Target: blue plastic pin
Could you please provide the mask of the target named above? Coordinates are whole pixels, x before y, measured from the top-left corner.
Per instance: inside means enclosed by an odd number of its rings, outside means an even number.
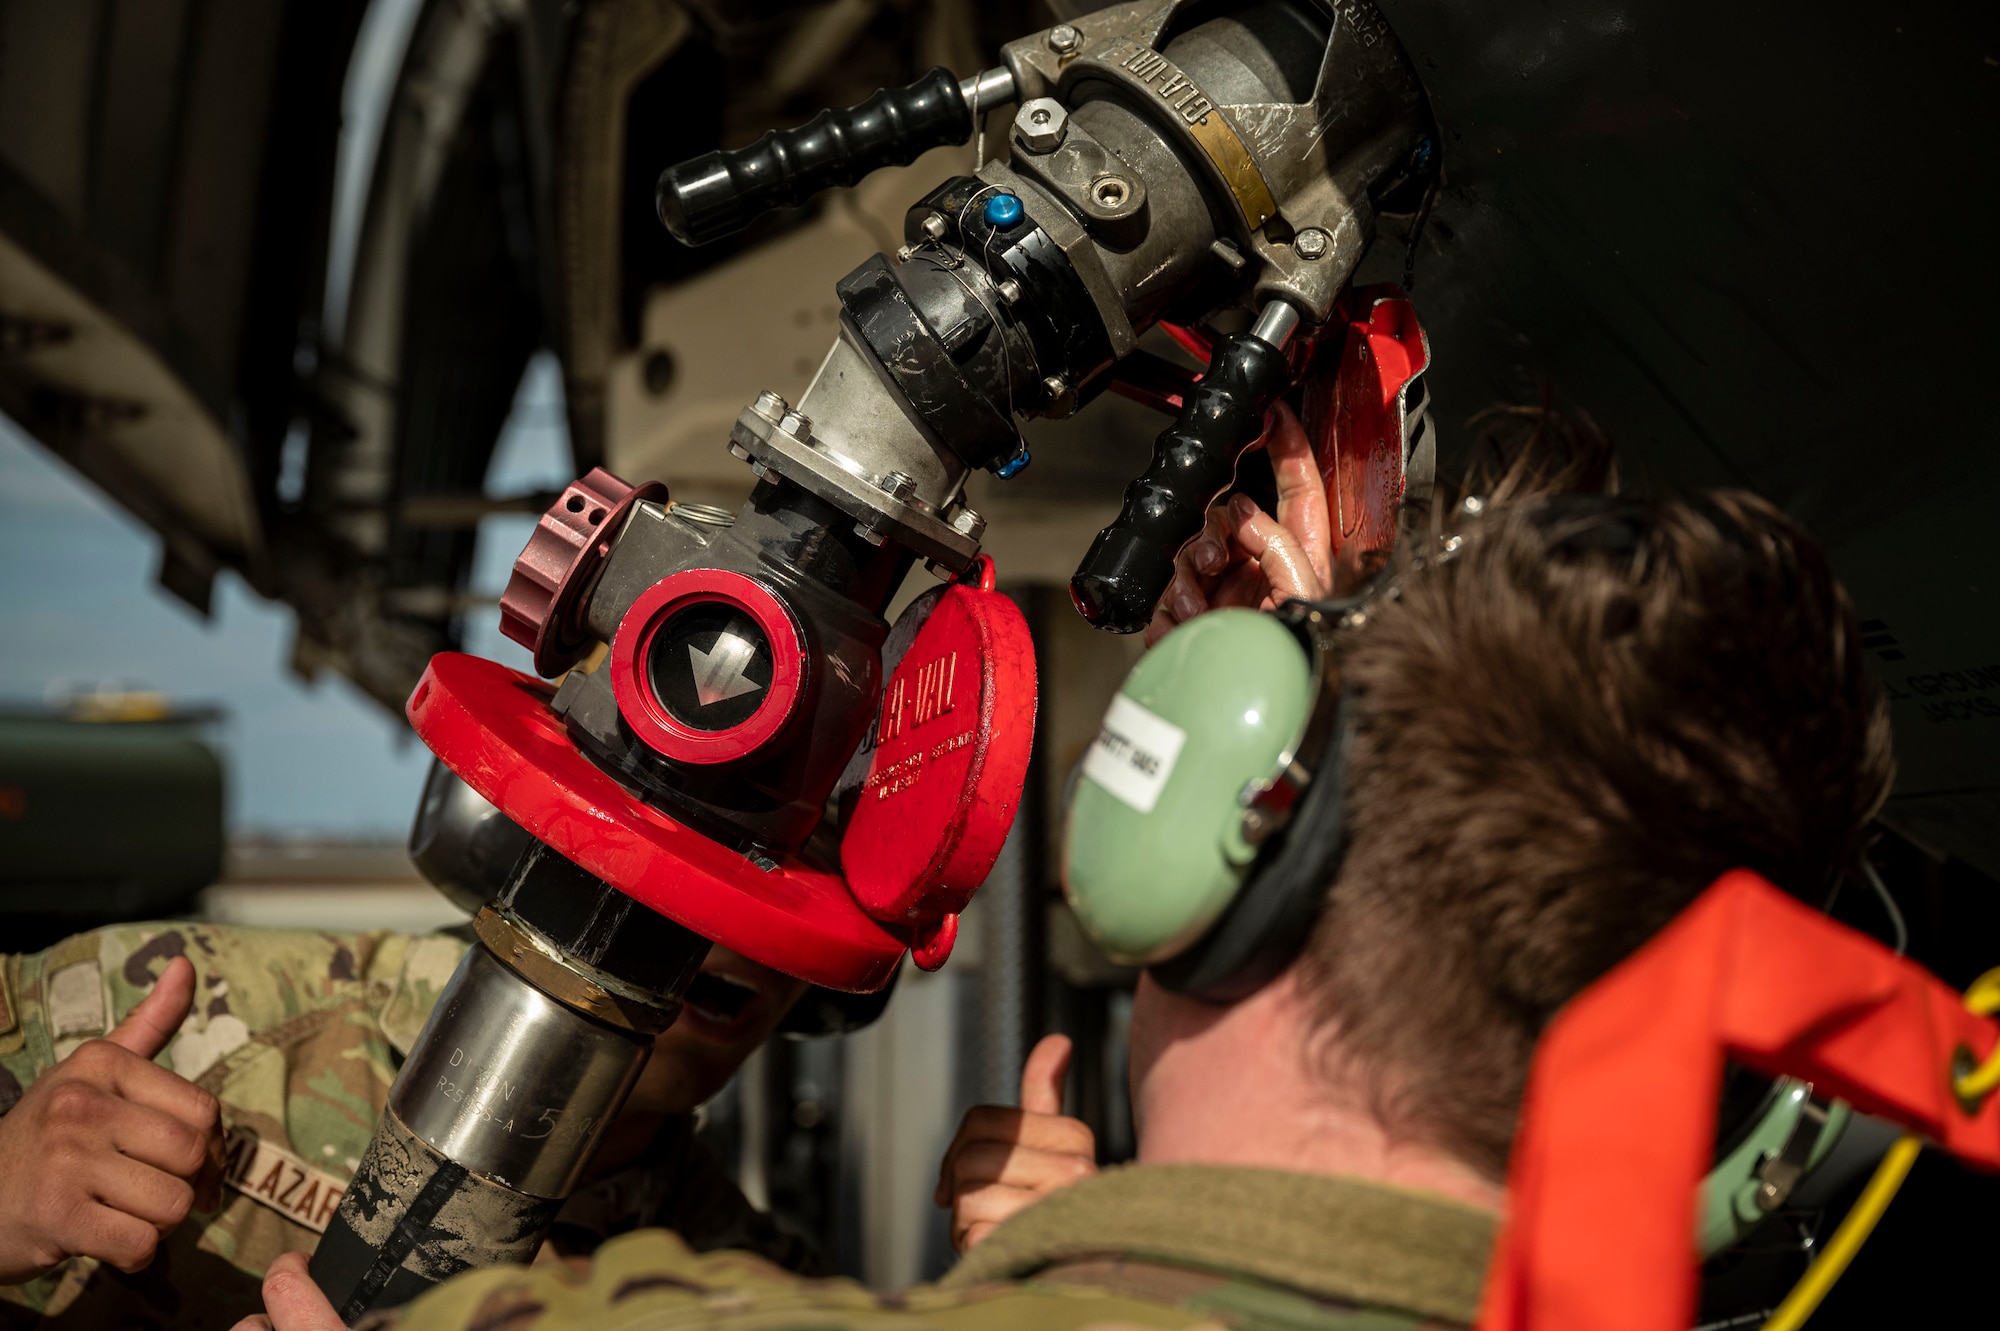
[[[995,475],[1002,480],[1010,479],[1028,466],[1031,460],[1031,455],[1024,442],[1012,456],[994,468]],[[1018,200],[1015,207],[1018,213]],[[1004,197],[1012,199],[1012,195]]]
[[[984,218],[988,224],[997,228],[1009,227],[1020,221],[1023,215],[1023,206],[1018,196],[1012,193],[1002,192],[989,196],[984,205]]]

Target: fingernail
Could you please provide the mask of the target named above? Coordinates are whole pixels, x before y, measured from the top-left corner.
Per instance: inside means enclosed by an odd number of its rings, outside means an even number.
[[[1249,518],[1255,511],[1255,503],[1246,495],[1238,494],[1230,500],[1230,510],[1233,517],[1239,521]]]
[[[1196,542],[1192,551],[1192,561],[1198,571],[1204,574],[1211,574],[1218,571],[1223,562],[1223,553],[1218,544],[1212,540],[1203,539]]]
[[[1190,593],[1182,592],[1174,597],[1173,608],[1176,618],[1184,622],[1200,614],[1202,609],[1201,602]]]

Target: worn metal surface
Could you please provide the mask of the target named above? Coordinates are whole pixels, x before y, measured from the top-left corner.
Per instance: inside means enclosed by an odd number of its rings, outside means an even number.
[[[651,1050],[650,1039],[588,1019],[538,990],[479,946],[468,950],[391,1089],[389,1107],[404,1126],[433,1150],[476,1173],[531,1197],[566,1197],[609,1120],[629,1092]]]
[[[530,1261],[561,1206],[560,1200],[529,1196],[482,1177],[430,1149],[399,1120],[393,1104],[382,1116],[376,1132],[311,1259],[310,1273],[349,1325],[372,1308],[399,1306],[461,1271]]]

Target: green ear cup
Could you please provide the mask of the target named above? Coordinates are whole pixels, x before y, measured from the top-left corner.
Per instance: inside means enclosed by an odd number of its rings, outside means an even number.
[[[1852,1116],[1851,1107],[1837,1100],[1823,1107],[1810,1103],[1810,1085],[1783,1077],[1759,1118],[1739,1143],[1717,1162],[1698,1188],[1696,1245],[1703,1259],[1711,1257],[1741,1240],[1787,1199],[1803,1177],[1819,1166],[1840,1140]]]
[[[1135,666],[1108,710],[1101,733],[1084,760],[1064,832],[1064,887],[1086,933],[1110,956],[1131,964],[1147,964],[1172,956],[1207,930],[1233,899],[1256,852],[1242,839],[1242,793],[1250,782],[1269,778],[1306,724],[1313,686],[1307,651],[1286,626],[1270,614],[1232,609],[1207,613],[1175,630]]]

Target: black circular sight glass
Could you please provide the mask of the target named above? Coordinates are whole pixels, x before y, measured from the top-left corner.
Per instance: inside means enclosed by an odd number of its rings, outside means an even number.
[[[731,605],[711,602],[697,604],[673,615],[656,634],[650,646],[646,668],[655,696],[677,722],[692,729],[710,732],[726,731],[748,720],[765,702],[773,675],[772,651],[768,639],[749,616]]]

